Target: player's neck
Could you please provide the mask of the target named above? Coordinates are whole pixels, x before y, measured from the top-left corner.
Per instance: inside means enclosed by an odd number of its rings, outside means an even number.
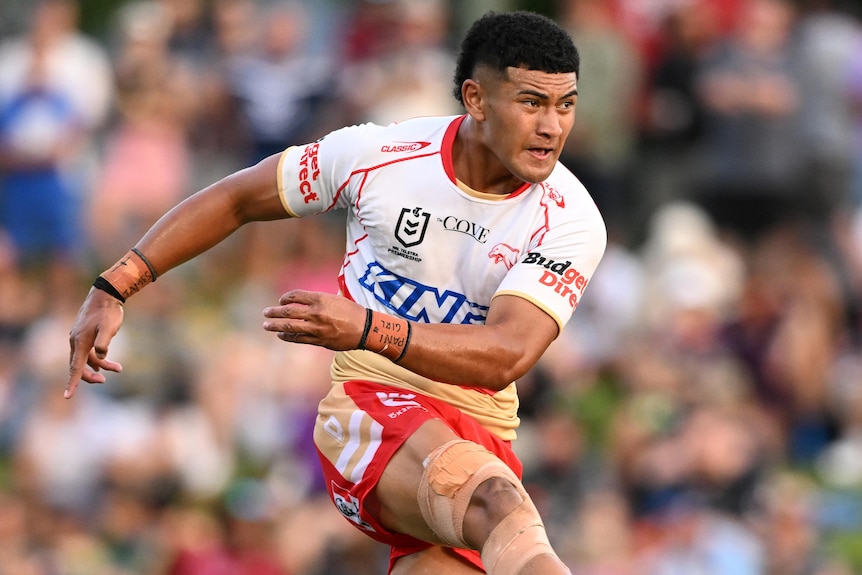
[[[488,194],[501,195],[510,194],[523,184],[523,181],[513,176],[504,166],[499,159],[484,142],[475,122],[468,116],[461,125],[454,141],[452,150],[453,166],[456,178],[462,183],[479,192]]]

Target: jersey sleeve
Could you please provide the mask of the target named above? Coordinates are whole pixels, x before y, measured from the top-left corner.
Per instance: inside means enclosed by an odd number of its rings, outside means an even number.
[[[549,230],[526,254],[522,254],[503,279],[494,295],[515,295],[530,301],[550,315],[562,330],[577,307],[605,251],[607,240],[606,228],[598,211],[592,204],[576,217],[567,220]]]
[[[288,148],[281,155],[277,175],[279,196],[286,211],[293,217],[302,217],[344,207],[350,202],[348,185],[361,163],[362,143],[369,140],[379,127],[369,124],[338,129],[315,142]]]

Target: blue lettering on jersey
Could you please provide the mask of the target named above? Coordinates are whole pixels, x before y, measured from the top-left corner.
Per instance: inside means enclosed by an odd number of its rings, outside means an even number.
[[[442,291],[432,286],[427,286],[415,281],[390,272],[376,262],[371,262],[364,275],[359,279],[359,284],[372,293],[376,299],[405,319],[430,323],[434,321],[442,323],[484,324],[488,307],[469,301],[465,295],[449,290]]]

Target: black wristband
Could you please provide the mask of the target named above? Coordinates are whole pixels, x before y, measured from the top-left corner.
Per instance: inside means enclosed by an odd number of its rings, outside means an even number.
[[[373,313],[370,308],[366,308],[366,319],[364,329],[361,338],[359,342],[358,349],[362,350],[366,349],[365,346],[366,341],[371,329],[372,325]]]
[[[407,334],[405,340],[404,346],[401,352],[397,358],[393,360],[395,363],[399,363],[404,356],[409,346],[411,338],[412,332],[412,323],[408,319],[407,324]]]
[[[147,267],[152,275],[152,281],[155,282],[158,275],[152,265],[149,261],[138,248],[134,247],[130,250],[140,257]]]
[[[103,291],[107,293],[120,301],[120,302],[125,303],[126,300],[121,294],[110,282],[100,275],[96,279],[92,286]]]

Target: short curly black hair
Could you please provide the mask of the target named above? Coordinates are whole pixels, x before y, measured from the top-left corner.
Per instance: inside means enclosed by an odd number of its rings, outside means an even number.
[[[454,97],[463,104],[461,88],[465,80],[469,79],[479,65],[487,66],[502,73],[509,67],[518,67],[550,73],[579,73],[580,57],[570,35],[553,20],[542,15],[527,11],[516,11],[504,13],[488,12],[472,24],[462,41],[454,77]]]

